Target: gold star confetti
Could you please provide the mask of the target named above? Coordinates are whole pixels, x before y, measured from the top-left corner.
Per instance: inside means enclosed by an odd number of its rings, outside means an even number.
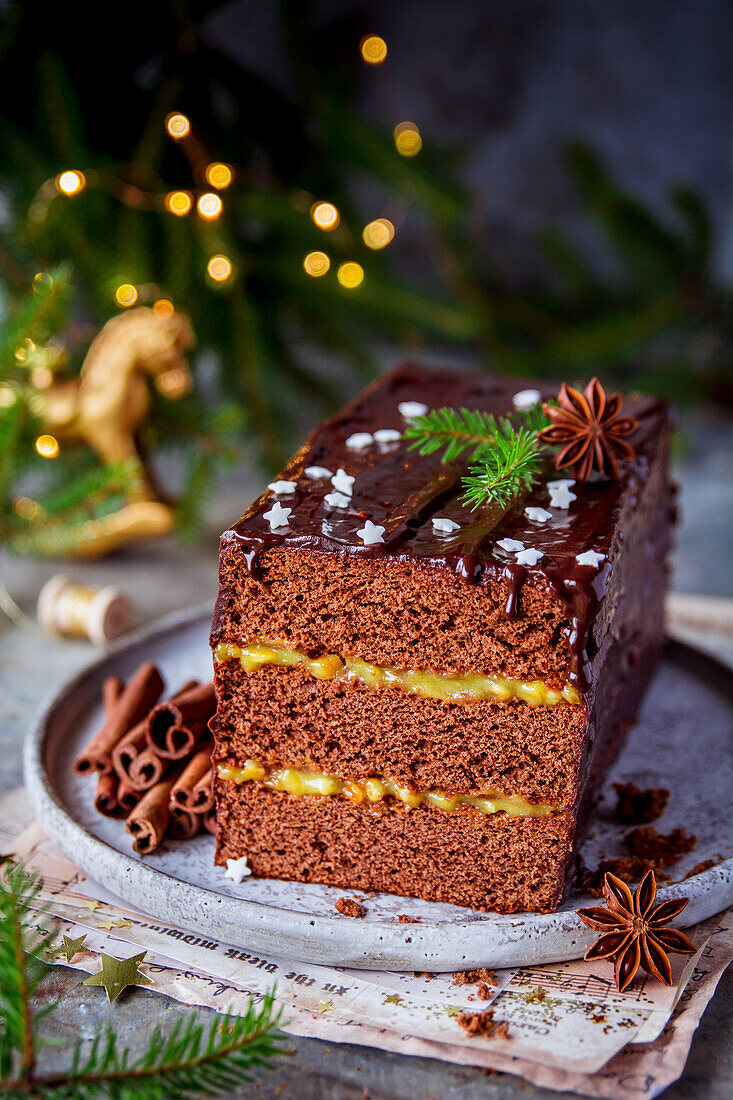
[[[316,1011],[324,1013],[334,1008],[332,1001],[320,1001],[316,1006]]]
[[[100,903],[96,900],[90,900],[79,903],[81,908],[86,908],[92,911],[94,911],[99,908]]]
[[[101,971],[89,977],[80,984],[84,985],[104,987],[111,1004],[127,986],[151,985],[152,981],[139,971],[139,966],[147,953],[145,951],[128,959],[120,960],[101,952],[102,967]]]
[[[445,1015],[451,1017],[455,1017],[460,1016],[462,1010],[459,1006],[453,1005],[446,1005],[443,1010]]]
[[[399,994],[394,993],[390,995],[386,995],[382,1003],[383,1005],[392,1004],[397,1005],[401,1003],[403,999]]]
[[[75,955],[82,950],[85,941],[87,937],[86,934],[76,939],[71,939],[65,935],[63,937],[63,946],[55,951],[54,953],[55,957],[64,956],[69,963]]]
[[[131,922],[123,917],[117,920],[108,920],[102,921],[98,924],[98,928],[101,929],[110,930],[116,928],[127,928],[131,927]]]

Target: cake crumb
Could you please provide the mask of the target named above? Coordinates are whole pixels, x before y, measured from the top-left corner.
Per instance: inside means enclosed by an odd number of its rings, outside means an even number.
[[[335,904],[335,909],[341,914],[348,917],[356,918],[360,918],[364,917],[366,911],[363,906],[358,903],[355,899],[342,897],[337,900]]]
[[[655,869],[670,866],[682,855],[691,852],[697,841],[696,835],[688,835],[684,828],[675,829],[669,834],[661,834],[652,825],[645,825],[634,829],[624,837],[624,841],[634,857],[651,862]]]
[[[400,914],[397,918],[398,923],[406,924],[409,923],[421,923],[421,918],[412,917],[406,914]]]
[[[597,869],[585,871],[579,883],[580,888],[594,898],[600,898],[603,893],[603,883],[606,872],[612,874],[630,884],[639,882],[650,869],[655,871],[655,875],[658,882],[669,881],[670,876],[660,870],[654,861],[641,859],[636,856],[629,856],[610,859],[605,859],[600,862]]]
[[[452,973],[452,984],[457,985],[462,985],[475,984],[481,982],[487,983],[491,985],[497,985],[496,975],[494,971],[483,968],[473,970],[459,971]]]
[[[480,1000],[489,1000],[493,993],[491,986],[487,983],[483,981],[479,981],[477,988],[477,995]]]
[[[469,1037],[483,1036],[491,1038],[511,1039],[508,1024],[504,1021],[494,1021],[494,1008],[488,1008],[482,1011],[466,1013],[461,1013],[457,1018],[458,1025],[465,1030]]]
[[[662,788],[641,789],[632,782],[624,784],[616,783],[612,784],[617,792],[616,820],[621,824],[639,825],[646,824],[660,817],[664,811],[670,796],[669,790]]]
[[[435,976],[435,974],[430,972],[413,972],[415,978],[422,978],[426,980],[432,980]]]
[[[695,865],[684,877],[683,881],[702,873],[717,865],[717,860],[710,858]]]

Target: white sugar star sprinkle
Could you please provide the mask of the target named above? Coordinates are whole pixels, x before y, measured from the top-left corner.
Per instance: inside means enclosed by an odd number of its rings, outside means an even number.
[[[590,566],[595,568],[599,568],[601,564],[605,559],[605,555],[601,553],[591,550],[576,555],[576,562],[582,566]]]
[[[351,498],[340,492],[332,492],[324,495],[324,502],[328,507],[335,508],[347,508],[351,502]]]
[[[373,437],[376,442],[383,444],[395,442],[399,441],[401,438],[401,433],[394,429],[380,429],[375,431]]]
[[[497,542],[497,545],[508,552],[516,552],[523,551],[525,548],[523,542],[510,538],[505,538]]]
[[[533,522],[540,523],[544,523],[548,521],[552,518],[552,513],[545,509],[538,507],[527,507],[525,510],[525,515]]]
[[[345,444],[349,449],[363,449],[373,444],[375,438],[369,433],[355,433],[346,439]]]
[[[335,490],[350,497],[352,494],[352,488],[356,477],[347,474],[342,468],[339,468],[336,474],[331,477],[331,483]]]
[[[512,401],[516,410],[525,410],[530,408],[541,400],[541,396],[540,391],[533,389],[525,389],[514,394]]]
[[[271,531],[283,527],[288,526],[288,518],[292,511],[290,507],[284,509],[280,503],[276,501],[268,512],[263,513],[263,518],[268,521]]]
[[[365,546],[384,542],[383,535],[386,527],[379,525],[375,525],[371,520],[366,520],[363,528],[357,531],[357,536],[361,539]]]
[[[224,874],[236,884],[240,884],[244,878],[253,874],[247,864],[247,855],[237,859],[227,858],[227,868]]]
[[[456,522],[446,517],[434,517],[432,520],[432,525],[435,530],[441,533],[449,534],[460,529],[460,525]]]
[[[424,415],[429,411],[427,406],[422,403],[414,401],[406,401],[398,404],[398,410],[405,419],[412,419]]]
[[[303,470],[305,476],[312,479],[330,478],[332,475],[332,471],[324,467],[318,466],[309,466]]]
[[[534,566],[544,557],[544,553],[537,549],[531,548],[527,548],[518,553],[516,557],[516,562],[521,565]]]
[[[547,487],[551,497],[550,502],[551,507],[557,507],[563,509],[567,509],[571,501],[577,499],[576,494],[570,492],[570,487],[576,483],[573,479],[559,479],[547,483]]]
[[[277,495],[285,495],[293,493],[295,491],[297,484],[295,481],[283,480],[279,480],[268,484],[268,488]]]

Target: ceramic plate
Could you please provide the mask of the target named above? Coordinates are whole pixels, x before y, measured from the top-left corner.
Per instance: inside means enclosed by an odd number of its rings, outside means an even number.
[[[100,816],[93,808],[94,779],[75,776],[73,760],[101,722],[100,692],[104,677],[114,674],[127,678],[142,661],[155,660],[171,688],[194,676],[204,679],[212,675],[208,636],[210,606],[171,615],[129,636],[62,688],[36,718],[25,745],[25,781],[39,821],[64,852],[89,875],[131,905],[152,916],[260,953],[367,969],[447,971],[479,966],[505,967],[557,961],[581,956],[595,936],[579,924],[574,909],[590,901],[574,895],[557,914],[498,915],[389,895],[367,895],[318,885],[251,879],[235,886],[213,865],[214,839],[207,833],[187,842],[166,842],[164,849],[143,859],[133,853],[122,822]],[[678,922],[684,928],[733,904],[733,831],[729,811],[733,777],[730,742],[733,672],[693,650],[672,642],[647,695],[639,721],[607,780],[582,856],[588,866],[596,866],[599,858],[624,854],[623,828],[614,823],[612,782],[634,780],[640,787],[661,786],[672,792],[667,811],[655,825],[663,833],[681,825],[698,838],[694,850],[672,868],[676,880],[710,857],[717,865],[686,880],[660,889],[659,898],[687,895],[691,900]],[[366,900],[367,918],[356,921],[335,913],[334,901],[345,894]],[[402,912],[421,919],[419,924],[399,924],[395,918]]]

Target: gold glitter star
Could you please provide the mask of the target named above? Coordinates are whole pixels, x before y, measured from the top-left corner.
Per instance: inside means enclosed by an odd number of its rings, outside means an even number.
[[[101,971],[89,977],[80,984],[104,987],[111,1004],[127,986],[139,986],[152,984],[151,980],[139,972],[139,966],[147,952],[143,952],[128,959],[116,959],[103,952],[101,953],[102,967]]]
[[[86,908],[94,912],[100,905],[99,901],[95,900],[90,900],[79,903],[81,908]]]
[[[54,957],[65,956],[68,963],[82,949],[87,936],[86,934],[76,939],[71,939],[65,935],[63,937],[63,946],[54,952]]]
[[[334,1008],[332,1001],[320,1001],[316,1007],[316,1011],[324,1013]]]
[[[383,1005],[392,1004],[397,1005],[401,1003],[403,999],[399,994],[394,993],[390,995],[386,995],[382,1003]]]
[[[97,927],[100,929],[110,930],[114,928],[127,928],[131,927],[131,922],[123,917],[116,920],[111,920],[101,921]]]

